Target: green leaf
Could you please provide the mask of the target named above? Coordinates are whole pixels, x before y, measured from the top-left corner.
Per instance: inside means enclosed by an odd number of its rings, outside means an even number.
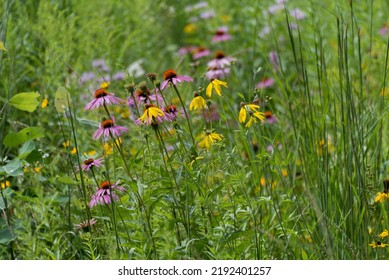
[[[10,242],[14,240],[14,238],[12,234],[8,228],[5,228],[0,230],[0,244],[2,244],[6,245],[10,243]]]
[[[25,128],[20,131],[16,133],[10,133],[4,138],[3,143],[5,146],[10,147],[15,147],[24,143],[30,140],[32,140],[38,138],[44,137],[44,129],[40,127],[27,127],[29,128]]]
[[[62,113],[66,111],[69,107],[70,95],[66,88],[59,86],[55,94],[55,107],[57,111],[57,112]]]
[[[34,142],[30,140],[30,141],[25,142],[19,150],[19,154],[18,158],[21,159],[25,159],[36,147]]]
[[[5,47],[3,42],[1,40],[0,42],[0,51],[8,51]]]
[[[40,152],[36,150],[33,150],[33,151],[29,153],[27,157],[24,159],[29,163],[31,163],[42,162],[42,156]]]
[[[9,104],[20,110],[31,112],[35,111],[37,107],[39,104],[38,98],[41,95],[37,92],[23,92],[25,93],[20,93],[15,95],[9,100]]]
[[[308,260],[308,257],[306,252],[302,249],[301,248],[302,253],[301,251],[302,255],[302,259],[304,260]]]
[[[22,166],[22,162],[17,158],[16,158],[0,168],[0,175],[6,175],[14,177],[19,176],[23,174]]]
[[[78,183],[72,178],[68,176],[62,176],[58,178],[57,177],[57,181],[60,183],[71,185],[77,185]]]

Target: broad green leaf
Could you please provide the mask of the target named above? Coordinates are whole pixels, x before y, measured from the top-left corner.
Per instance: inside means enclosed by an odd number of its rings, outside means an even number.
[[[42,155],[39,151],[35,150],[33,150],[33,151],[29,153],[27,157],[24,159],[29,163],[43,162],[42,161]]]
[[[0,42],[0,51],[8,51],[5,47],[3,42],[1,40]]]
[[[15,95],[9,100],[9,104],[20,110],[31,112],[35,111],[37,107],[39,104],[38,97],[39,99],[40,95],[38,92],[22,92],[24,93],[19,93]]]
[[[61,113],[65,112],[67,108],[69,108],[70,95],[66,88],[59,86],[55,94],[55,107],[57,111],[57,112]]]
[[[44,129],[40,127],[28,127],[16,133],[10,133],[4,138],[3,143],[5,146],[10,147],[15,147],[24,143],[30,140],[32,140],[38,138],[44,137]]]
[[[72,178],[68,176],[60,176],[62,177],[58,177],[57,180],[60,183],[72,185],[77,185],[78,183]]]
[[[18,176],[23,174],[22,166],[22,162],[18,159],[16,158],[0,168],[0,175],[6,175],[14,177]]]
[[[24,159],[25,158],[36,148],[35,143],[31,140],[26,142],[25,142],[19,150],[19,154],[18,158],[20,159]]]
[[[10,242],[14,240],[14,238],[12,234],[8,228],[7,227],[5,228],[0,230],[0,244],[2,244],[6,245],[10,243]]]

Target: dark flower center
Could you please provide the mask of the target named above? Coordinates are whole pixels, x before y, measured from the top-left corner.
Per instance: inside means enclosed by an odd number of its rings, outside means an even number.
[[[151,107],[157,107],[155,105],[151,104],[146,104],[145,106],[145,110],[149,109]]]
[[[217,30],[215,34],[218,36],[220,36],[225,34],[227,33],[223,30]]]
[[[104,120],[101,124],[101,125],[104,129],[113,127],[114,126],[114,122],[110,119],[106,119],[108,120]]]
[[[214,57],[217,59],[221,59],[225,57],[225,53],[222,51],[216,51]]]
[[[177,111],[177,109],[175,105],[170,105],[166,107],[165,106],[164,111],[167,113],[173,113]]]
[[[91,158],[84,161],[85,166],[86,165],[89,165],[93,163],[95,161],[93,160],[95,159]]]
[[[97,89],[94,94],[94,96],[96,99],[101,98],[110,94],[104,89],[102,88],[99,89]]]
[[[265,111],[264,114],[265,118],[269,119],[269,117],[270,119],[273,115],[271,111]]]
[[[103,181],[105,182],[100,183],[100,189],[110,189],[108,188],[112,185],[111,182],[107,181]]]
[[[164,72],[164,80],[170,80],[176,77],[177,75],[175,71],[171,69],[170,69]]]

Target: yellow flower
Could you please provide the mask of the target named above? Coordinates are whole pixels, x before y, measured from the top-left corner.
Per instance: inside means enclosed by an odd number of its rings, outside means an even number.
[[[74,148],[69,152],[73,155],[74,155],[78,152],[77,151],[76,147],[72,147]]]
[[[198,96],[194,97],[194,98],[190,104],[190,108],[191,112],[193,110],[206,108],[206,102],[204,98],[200,96]]]
[[[38,166],[34,168],[34,170],[36,173],[40,173],[42,168],[41,166]]]
[[[373,248],[379,247],[380,248],[384,248],[388,246],[389,246],[389,244],[378,242],[380,241],[375,241],[369,244],[369,246],[371,246]]]
[[[385,230],[380,234],[379,235],[380,238],[384,238],[388,236],[389,236],[389,234],[388,230]]]
[[[288,173],[287,169],[282,169],[281,172],[282,176],[285,177],[289,174]]]
[[[192,23],[188,23],[190,24],[185,25],[183,32],[188,34],[191,33],[195,32],[197,28],[198,27],[194,24]]]
[[[264,121],[265,118],[263,113],[258,111],[254,112],[250,112],[250,118],[245,127],[250,127],[253,123],[257,123],[258,120],[262,121],[260,122]]]
[[[68,148],[70,146],[70,142],[71,141],[67,140],[62,143],[62,144],[64,148]]]
[[[5,182],[1,182],[1,188],[4,189],[7,187],[10,187],[11,185],[11,184],[7,179]]]
[[[105,143],[104,146],[104,150],[105,154],[110,155],[113,153],[113,146],[109,143]]]
[[[214,143],[222,140],[222,135],[218,134],[213,132],[214,133],[207,132],[203,132],[201,136],[201,138],[204,138],[198,144],[200,148],[204,148],[207,150],[209,150]]]
[[[163,111],[157,107],[156,107],[152,105],[148,105],[148,106],[141,117],[138,119],[142,122],[147,124],[151,124],[157,117],[163,117],[164,115]]]
[[[384,193],[378,192],[377,197],[375,199],[375,203],[380,202],[378,203],[382,203],[384,200],[389,198],[389,195],[387,193],[383,192]]]
[[[108,82],[103,82],[102,84],[101,82],[100,88],[101,88],[105,89],[109,87],[110,83]]]
[[[86,153],[86,154],[90,156],[94,156],[97,152],[94,150],[92,150]]]
[[[212,89],[215,89],[215,92],[220,96],[222,95],[221,88],[221,86],[228,88],[227,83],[219,80],[217,79],[213,79],[209,84],[206,89],[206,95],[209,97],[213,96],[212,95]]]
[[[368,233],[370,236],[373,232],[373,230],[369,225],[368,229]]]
[[[247,114],[247,113],[258,112],[257,109],[261,108],[260,107],[259,105],[253,104],[247,104],[247,105],[243,103],[243,105],[241,107],[239,114],[239,122],[243,123],[246,122]],[[263,120],[265,119],[263,115]]]
[[[49,102],[47,98],[45,98],[42,102],[41,106],[42,108],[43,109],[47,107]]]

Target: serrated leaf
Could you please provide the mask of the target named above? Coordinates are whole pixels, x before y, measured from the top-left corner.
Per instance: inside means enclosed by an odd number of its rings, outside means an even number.
[[[5,146],[10,147],[15,147],[24,143],[30,140],[35,140],[33,139],[44,137],[44,129],[40,127],[27,127],[16,133],[10,133],[4,138],[3,143]]]
[[[24,93],[19,93],[15,95],[9,100],[9,104],[16,108],[20,110],[31,112],[35,111],[37,107],[39,104],[38,97],[39,99],[40,95],[38,92],[22,92]]]
[[[70,95],[66,88],[59,86],[55,94],[55,107],[58,113],[64,113],[69,107]]]
[[[6,175],[14,177],[18,176],[23,174],[22,166],[22,162],[18,159],[16,158],[0,168],[0,174],[2,175]]]
[[[0,51],[8,51],[5,47],[3,42],[1,40],[0,42]]]

